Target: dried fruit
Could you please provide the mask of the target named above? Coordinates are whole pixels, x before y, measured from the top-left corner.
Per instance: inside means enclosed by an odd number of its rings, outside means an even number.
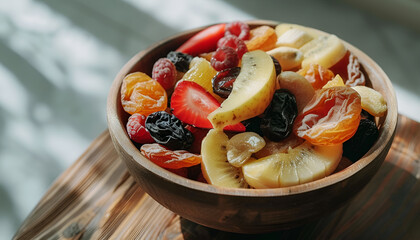
[[[282,70],[282,68],[278,60],[274,57],[270,55],[271,59],[272,58],[276,73],[276,76],[280,74]]]
[[[285,71],[280,74],[277,78],[277,80],[281,88],[289,90],[295,97],[299,115],[303,109],[312,98],[315,93],[315,91],[310,83],[304,77],[299,74],[295,72],[289,71]]]
[[[167,106],[167,94],[165,90],[158,82],[154,80],[144,73],[140,72],[136,72],[128,75],[123,79],[121,90],[121,102],[124,109],[127,113],[131,114],[138,113],[142,114],[146,116],[154,112],[166,110]]]
[[[283,89],[280,89],[275,91],[273,98],[270,104],[265,111],[261,123],[261,129],[264,135],[268,138],[273,141],[279,141],[287,137],[291,132],[293,127],[293,123],[297,115],[297,106],[295,97],[287,90]]]
[[[358,58],[349,51],[347,51],[343,58],[330,68],[330,70],[334,72],[335,74],[339,74],[343,79],[346,85],[349,86],[364,86],[366,82],[365,77],[362,71],[361,72],[361,67]]]
[[[283,47],[285,46],[281,47],[278,47],[267,52],[267,53],[273,57],[278,61],[281,66],[283,70],[293,70],[299,68],[303,59],[303,54],[299,49],[288,47]]]
[[[385,100],[381,94],[375,90],[371,88],[364,86],[354,86],[356,87],[351,87],[358,92],[361,97],[361,102],[362,108],[374,116],[379,117],[383,116],[386,113],[387,109],[387,104]]]
[[[183,81],[178,83],[172,95],[171,100],[171,107],[173,110],[173,114],[182,121],[189,124],[202,128],[212,128],[212,125],[207,117],[208,115],[220,106],[219,102],[207,92],[206,92],[204,88],[194,82],[188,81]],[[236,124],[227,126],[223,129],[234,131],[244,131],[245,127],[240,123]]]
[[[267,138],[265,138],[266,145],[259,151],[254,154],[255,157],[259,159],[265,157],[275,154],[280,153],[287,153],[289,149],[294,148],[302,143],[306,140],[302,140],[304,139],[298,137],[292,133],[286,138],[280,141],[272,141]]]
[[[227,98],[231,92],[233,87],[233,84],[240,72],[241,68],[239,67],[233,67],[235,68],[231,68],[223,70],[217,73],[215,77],[212,79],[213,91],[215,93],[219,96],[223,98]]]
[[[172,88],[175,84],[176,82],[177,72],[175,66],[169,59],[165,58],[162,58],[157,61],[154,64],[152,72],[152,78],[161,84],[163,88],[167,90]]]
[[[350,160],[354,162],[358,160],[366,154],[376,141],[379,136],[379,132],[376,125],[374,121],[367,119],[361,119],[357,130],[354,136],[347,141],[343,143],[343,155],[350,159]]]
[[[222,98],[213,92],[212,81],[213,77],[217,74],[217,71],[211,66],[210,62],[203,58],[199,57],[194,57],[190,64],[190,69],[186,72],[182,78],[182,80],[191,81],[195,82],[201,86],[214,97],[220,102],[224,101],[223,100]]]
[[[257,152],[262,149],[266,145],[265,141],[262,137],[255,133],[251,132],[244,132],[235,135],[229,140],[226,147],[227,149],[227,158],[230,164],[236,167],[240,167],[250,158],[253,153]]]
[[[126,128],[127,128],[127,132],[131,140],[133,140],[133,141],[141,144],[146,143],[153,143],[154,141],[147,129],[145,127],[146,116],[136,113],[129,117]]]
[[[143,155],[151,161],[161,167],[171,169],[178,169],[192,166],[197,165],[201,163],[201,159],[200,155],[194,154],[184,150],[171,150],[159,144],[155,143],[153,144],[145,144],[141,146],[140,150]]]
[[[337,74],[334,78],[326,83],[322,88],[326,88],[338,86],[345,86],[344,82],[340,75]]]
[[[237,37],[242,40],[247,40],[249,39],[250,31],[249,25],[245,23],[240,21],[236,21],[226,24],[225,35],[226,36],[232,35]]]
[[[225,46],[233,48],[237,53],[239,59],[243,58],[242,57],[248,50],[243,40],[240,39],[235,36],[231,35],[229,35],[222,38],[218,41],[218,48],[224,47]]]
[[[163,111],[159,111],[151,114],[147,118],[145,124],[146,128],[149,132],[153,139],[158,143],[164,145],[164,146],[173,150],[185,150],[190,148],[194,140],[192,133],[188,130],[184,128],[181,121],[175,116]]]
[[[192,56],[196,56],[202,53],[205,53],[213,51],[216,49],[218,40],[225,35],[225,23],[211,26],[199,32],[193,36],[180,46],[176,51],[181,52],[192,55]]]
[[[359,94],[354,90],[348,87],[332,87],[329,88],[318,90],[313,98],[304,109],[302,114],[301,114],[296,118],[293,131],[297,136],[305,139],[315,145],[331,145],[343,143],[353,136],[356,131],[360,121],[361,105],[361,99]]]
[[[268,26],[260,26],[250,31],[250,38],[246,43],[248,50],[249,51],[260,50],[267,51],[272,49],[276,46],[277,37],[276,33],[274,29]]]
[[[236,51],[232,48],[227,46],[223,46],[225,47],[218,48],[211,58],[211,65],[215,70],[220,71],[229,68],[235,67],[238,65],[239,61],[238,55]]]
[[[306,78],[312,85],[315,90],[320,89],[329,81],[334,78],[334,73],[328,69],[325,68],[320,65],[316,64],[311,64],[298,71],[298,73]]]
[[[172,51],[170,51],[167,55],[166,57],[175,65],[177,71],[184,72],[188,71],[190,64],[190,63],[193,58],[191,55],[180,52]]]

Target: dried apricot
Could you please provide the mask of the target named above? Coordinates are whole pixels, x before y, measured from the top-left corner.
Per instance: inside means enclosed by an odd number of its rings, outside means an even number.
[[[306,78],[312,85],[315,90],[320,89],[329,81],[335,77],[334,73],[330,70],[325,68],[320,65],[316,64],[311,64],[298,71],[298,73]]]
[[[273,49],[276,45],[277,40],[277,36],[275,30],[272,28],[268,26],[260,26],[250,31],[250,38],[246,43],[248,51],[251,51],[259,49],[265,51],[267,51]]]
[[[167,94],[164,88],[155,80],[154,80],[146,74],[141,72],[136,72],[128,75],[124,78],[121,89],[121,102],[124,109],[127,113],[131,114],[138,113],[142,114],[146,116],[154,112],[166,110],[167,106]]]
[[[170,150],[159,144],[154,143],[152,144],[145,144],[141,146],[140,150],[143,155],[151,161],[160,166],[164,168],[173,169],[177,169],[186,167],[190,167],[201,163],[201,155],[194,154],[184,150]]]
[[[360,114],[362,110],[361,105],[361,97],[356,91],[351,88],[342,86],[327,88],[316,91],[315,95],[303,110],[302,114],[298,115],[295,121],[294,128],[294,132],[297,136],[305,139],[315,145],[333,145],[343,143],[354,135],[358,127],[360,119]]]

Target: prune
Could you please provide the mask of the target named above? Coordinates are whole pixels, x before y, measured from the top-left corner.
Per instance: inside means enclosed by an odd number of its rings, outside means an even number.
[[[359,126],[355,134],[347,141],[343,143],[343,155],[348,158],[352,161],[355,162],[365,155],[376,141],[379,135],[379,132],[375,123],[375,122],[369,119],[363,119],[363,117],[360,121]]]
[[[183,72],[187,72],[189,68],[190,63],[193,58],[191,55],[179,52],[173,51],[172,51],[167,54],[167,58],[173,63],[178,71]]]
[[[146,128],[149,132],[153,139],[158,143],[163,145],[168,148],[172,150],[186,150],[191,147],[194,140],[192,133],[188,130],[184,128],[181,121],[173,115],[170,114],[164,111],[161,111],[150,114],[147,118],[145,124]]]
[[[254,132],[260,135],[261,136],[263,136],[263,134],[260,127],[262,119],[258,116],[242,121],[242,123],[246,128],[246,132]]]
[[[273,98],[270,104],[265,111],[261,123],[261,129],[264,135],[265,136],[272,141],[279,141],[287,137],[291,132],[293,127],[293,123],[297,115],[297,105],[295,97],[287,90],[283,89],[279,89],[274,93]]]
[[[213,92],[223,98],[227,98],[231,92],[233,87],[233,84],[240,72],[241,67],[233,67],[235,68],[231,68],[223,70],[217,73],[213,79],[212,80]]]
[[[272,59],[275,67],[276,75],[277,76],[281,73],[282,69],[280,64],[278,60],[272,56],[270,54],[270,56]]]

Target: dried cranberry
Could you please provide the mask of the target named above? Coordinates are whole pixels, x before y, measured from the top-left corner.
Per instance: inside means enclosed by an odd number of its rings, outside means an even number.
[[[188,130],[184,128],[181,121],[173,115],[168,113],[164,111],[158,111],[160,112],[155,112],[149,115],[146,120],[145,125],[151,136],[156,142],[163,145],[168,148],[172,150],[186,150],[190,148],[192,144],[194,139],[192,133]]]
[[[128,135],[129,135],[130,139],[137,143],[142,143],[140,144],[147,143],[153,143],[154,141],[150,134],[145,127],[146,116],[143,115],[138,113],[135,113],[129,117],[128,121],[126,126]]]
[[[264,135],[268,138],[273,141],[279,141],[289,136],[291,132],[293,127],[293,123],[297,115],[297,107],[296,100],[293,94],[287,90],[283,89],[279,89],[274,92],[273,98],[270,104],[265,111],[261,123],[261,129]]]
[[[235,21],[227,24],[226,23],[225,36],[229,35],[233,35],[238,37],[239,39],[243,40],[247,40],[249,39],[250,31],[249,25],[243,22],[239,21]]]
[[[212,80],[213,92],[223,98],[227,98],[231,92],[233,87],[233,84],[240,72],[241,67],[233,67],[235,68],[231,68],[223,70],[217,73],[213,79]]]
[[[247,47],[244,41],[233,35],[229,35],[222,38],[218,41],[217,47],[219,48],[225,46],[232,47],[237,53],[239,59],[241,59],[243,55],[244,54],[249,51],[248,50]]]
[[[173,51],[172,51],[167,54],[167,58],[174,64],[177,70],[181,72],[185,72],[189,70],[189,66],[191,61],[193,58],[191,55],[179,52]]]
[[[223,46],[225,47],[218,48],[213,55],[211,59],[211,65],[215,70],[220,71],[229,68],[235,67],[238,65],[239,61],[238,55],[236,51],[232,48],[227,46]]]

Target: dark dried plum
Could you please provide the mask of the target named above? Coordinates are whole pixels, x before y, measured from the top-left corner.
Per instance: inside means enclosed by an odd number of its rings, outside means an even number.
[[[151,113],[146,119],[145,126],[149,132],[151,136],[156,142],[165,146],[173,150],[186,150],[190,148],[194,140],[192,133],[188,130],[184,128],[181,121],[173,115],[163,111]]]
[[[260,135],[261,136],[263,136],[260,125],[261,125],[261,120],[263,120],[259,117],[258,116],[242,121],[242,123],[246,128],[246,132],[254,132]]]
[[[293,94],[287,90],[283,89],[279,89],[274,93],[273,98],[270,104],[265,111],[261,123],[261,129],[264,135],[268,138],[273,141],[279,141],[289,136],[291,132],[293,127],[293,123],[297,115],[297,107],[296,100]]]
[[[355,162],[365,155],[373,145],[376,141],[379,136],[379,132],[375,123],[375,122],[369,119],[363,119],[363,117],[360,121],[359,126],[355,134],[347,141],[343,143],[343,156],[348,157],[351,161]]]
[[[272,59],[275,67],[276,75],[277,76],[281,73],[282,69],[280,64],[278,60],[272,56],[270,54],[270,56]]]
[[[191,55],[179,52],[173,51],[172,51],[168,53],[166,57],[174,64],[177,70],[178,71],[182,72],[186,72],[189,70],[189,66],[191,61],[193,58]]]
[[[223,98],[227,98],[231,92],[233,87],[233,84],[240,72],[241,68],[239,67],[235,67],[227,69],[218,72],[212,80],[213,92]]]

